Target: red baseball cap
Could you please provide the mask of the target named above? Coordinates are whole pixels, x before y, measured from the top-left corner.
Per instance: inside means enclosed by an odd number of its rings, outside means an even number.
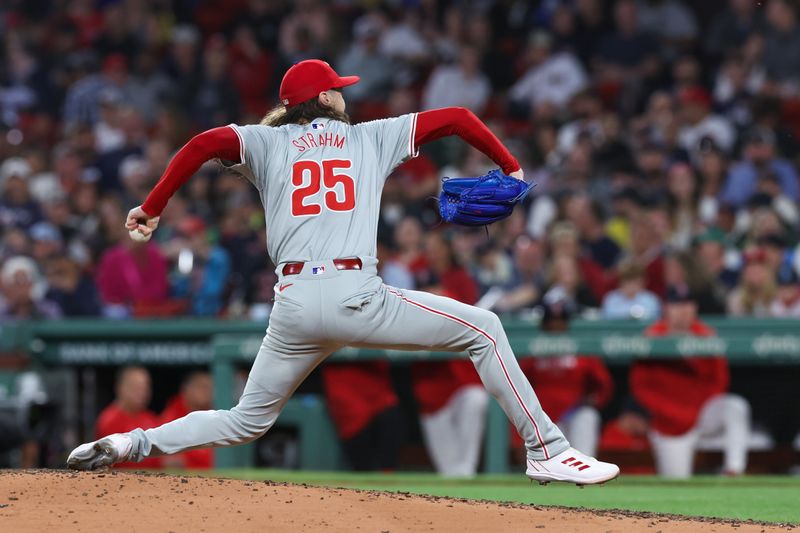
[[[360,76],[339,76],[327,62],[315,59],[298,62],[288,69],[281,82],[279,94],[281,102],[288,107],[296,105],[315,97],[321,92],[344,87],[355,84],[360,80]]]

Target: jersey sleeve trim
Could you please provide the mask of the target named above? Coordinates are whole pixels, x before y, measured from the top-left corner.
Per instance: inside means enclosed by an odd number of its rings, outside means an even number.
[[[411,120],[411,124],[409,138],[409,158],[416,158],[419,154],[419,147],[415,146],[415,142],[416,134],[418,113],[413,113]]]
[[[236,125],[231,124],[227,126],[232,129],[238,138],[240,147],[239,150],[240,159],[240,163],[246,164],[245,157],[245,143],[243,138]]]

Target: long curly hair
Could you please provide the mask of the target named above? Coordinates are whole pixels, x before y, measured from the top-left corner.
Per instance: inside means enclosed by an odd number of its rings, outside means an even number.
[[[277,105],[267,112],[259,124],[273,127],[277,127],[289,124],[305,124],[319,118],[327,118],[344,122],[350,125],[350,116],[346,113],[337,111],[320,103],[318,97],[314,97],[304,102],[288,108],[282,104]]]

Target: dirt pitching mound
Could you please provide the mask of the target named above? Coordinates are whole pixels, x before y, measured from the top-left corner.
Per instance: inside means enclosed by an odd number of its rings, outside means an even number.
[[[460,500],[378,492],[223,479],[113,472],[105,473],[76,473],[64,471],[7,471],[0,471],[0,529],[4,532],[182,532],[271,532],[327,531],[392,533],[428,531],[447,532],[599,531],[608,532],[648,531],[709,532],[736,531],[740,533],[779,530],[783,528],[754,523],[687,519],[671,516],[605,511],[589,511]]]

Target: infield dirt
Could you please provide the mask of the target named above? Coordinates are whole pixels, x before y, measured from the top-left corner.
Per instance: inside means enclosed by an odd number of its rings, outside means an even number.
[[[380,492],[325,488],[276,483],[119,472],[95,473],[76,473],[64,471],[7,471],[0,471],[0,531],[17,533],[40,532],[223,532],[227,533],[325,531],[393,533],[426,531],[445,532],[518,532],[535,531],[568,532],[602,531],[607,532],[659,531],[668,532],[762,532],[794,529],[786,526],[610,511],[596,511],[504,504]]]

